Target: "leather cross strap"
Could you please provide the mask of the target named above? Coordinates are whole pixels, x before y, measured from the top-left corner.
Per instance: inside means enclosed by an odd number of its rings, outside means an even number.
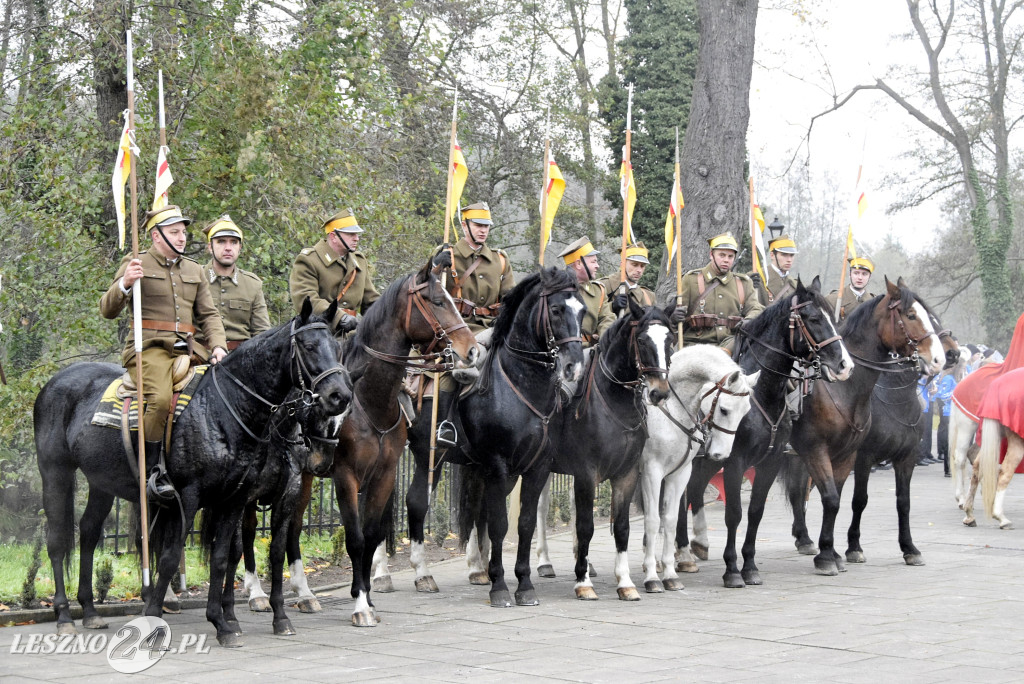
[[[353,284],[357,274],[357,269],[354,267],[344,286],[339,292],[336,299],[340,303]],[[351,316],[356,314],[348,309],[345,309],[346,312],[351,312]]]
[[[474,260],[466,270],[462,273],[461,277],[454,275],[454,268],[453,271],[453,279],[455,282],[455,291],[458,297],[461,297],[462,285],[466,280],[478,267],[483,260],[480,254],[476,254]]]

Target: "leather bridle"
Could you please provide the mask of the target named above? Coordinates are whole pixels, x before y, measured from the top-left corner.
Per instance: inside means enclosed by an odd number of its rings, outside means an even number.
[[[568,285],[551,290],[542,290],[538,297],[538,306],[536,306],[536,317],[534,323],[534,330],[537,338],[545,341],[546,349],[541,351],[527,350],[514,347],[506,340],[504,345],[512,355],[529,362],[536,363],[552,368],[556,367],[556,360],[561,346],[573,342],[582,342],[582,337],[579,335],[556,338],[551,325],[549,309],[549,296],[560,293],[574,293],[578,290],[575,285]]]
[[[742,328],[737,329],[737,333],[742,335],[768,349],[794,362],[813,369],[813,378],[821,378],[821,364],[819,356],[820,350],[830,344],[841,342],[842,338],[838,333],[819,342],[815,338],[805,322],[800,310],[814,303],[812,298],[799,303],[797,296],[793,295],[791,302],[791,309],[789,315],[789,352],[772,345],[757,337]],[[797,339],[803,339],[808,347],[807,353],[802,356],[796,355]],[[784,374],[766,366],[754,354],[754,359],[762,369],[784,377],[790,377],[789,373]]]

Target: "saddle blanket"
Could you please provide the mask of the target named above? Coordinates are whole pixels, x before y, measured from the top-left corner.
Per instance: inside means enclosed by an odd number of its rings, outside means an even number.
[[[995,419],[1008,429],[1024,437],[1024,367],[1004,374],[992,381],[980,403],[977,414],[981,418]]]
[[[120,429],[122,425],[122,420],[126,401],[130,402],[128,412],[129,426],[132,431],[138,431],[138,416],[137,399],[134,395],[123,400],[118,393],[124,379],[120,376],[109,385],[104,392],[90,424],[98,426]],[[195,367],[195,375],[183,389],[172,397],[172,410],[171,421],[176,420],[190,401],[196,388],[209,366],[204,365]]]
[[[1018,319],[1010,345],[1002,363],[984,365],[968,375],[956,387],[953,394],[953,400],[957,407],[974,422],[978,422],[979,407],[991,383],[1000,377],[1024,366],[1024,313]]]

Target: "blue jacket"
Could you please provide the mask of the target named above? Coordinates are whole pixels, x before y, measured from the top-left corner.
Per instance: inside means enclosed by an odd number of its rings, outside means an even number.
[[[937,389],[935,399],[942,402],[942,415],[949,417],[951,410],[951,403],[952,395],[957,383],[951,374],[947,374],[938,380]]]

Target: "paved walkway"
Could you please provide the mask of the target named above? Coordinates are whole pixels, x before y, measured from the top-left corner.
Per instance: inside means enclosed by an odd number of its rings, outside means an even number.
[[[710,507],[712,557],[697,574],[685,576],[686,591],[644,596],[639,603],[618,602],[611,573],[612,547],[605,524],[598,529],[592,557],[600,574],[594,579],[600,602],[579,602],[572,597],[570,534],[555,536],[551,551],[559,578],[537,580],[540,607],[499,609],[488,607],[486,587],[469,587],[461,559],[434,567],[441,594],[416,594],[409,570],[396,573],[397,592],[374,598],[382,621],[376,628],[360,629],[349,625],[351,602],[344,589],[324,597],[324,612],[315,616],[290,612],[298,636],[273,637],[269,615],[240,612],[247,647],[235,650],[219,648],[201,609],[166,617],[177,646],[185,633],[206,634],[212,645],[208,653],[169,653],[135,678],[225,684],[258,681],[333,682],[351,680],[519,682],[525,680],[609,682],[668,681],[725,681],[950,682],[983,681],[989,684],[1022,680],[1024,644],[1020,629],[1024,597],[1024,531],[1000,531],[992,520],[980,520],[978,529],[965,528],[939,464],[916,471],[912,520],[914,537],[928,564],[918,568],[904,565],[897,543],[892,472],[875,473],[871,482],[871,502],[865,518],[863,544],[868,561],[835,578],[815,575],[810,557],[796,555],[790,536],[788,512],[777,491],[770,502],[759,538],[759,563],[765,585],[736,590],[722,588],[720,556],[725,533],[721,503]],[[50,624],[0,629],[0,679],[7,681],[66,681],[78,684],[129,677],[113,672],[104,655],[10,655],[13,640],[54,631]],[[1011,485],[1008,514],[1024,525],[1019,485]],[[810,506],[810,527],[816,531],[821,510],[815,495]],[[633,580],[641,585],[640,553],[632,553]],[[129,618],[114,618],[107,633],[111,637]],[[849,520],[848,508],[840,517],[841,539]],[[633,540],[641,539],[640,520],[633,520]]]

